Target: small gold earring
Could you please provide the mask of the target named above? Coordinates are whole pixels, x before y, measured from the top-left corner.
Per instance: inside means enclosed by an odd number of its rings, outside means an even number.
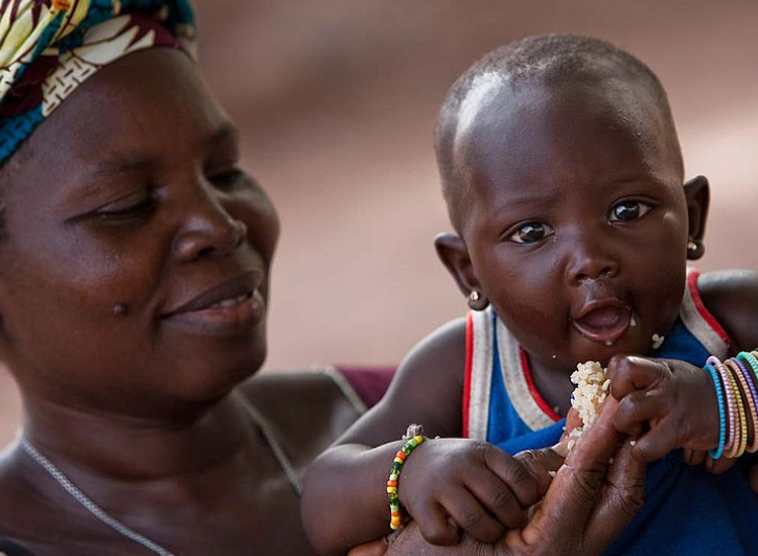
[[[698,250],[699,246],[697,242],[691,239],[690,239],[687,244],[687,250],[690,252],[695,252]]]
[[[469,302],[474,303],[478,302],[481,298],[481,294],[476,290],[472,290],[474,291],[471,291],[468,297]]]

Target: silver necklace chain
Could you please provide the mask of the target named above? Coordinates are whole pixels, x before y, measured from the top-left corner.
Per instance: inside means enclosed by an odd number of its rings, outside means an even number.
[[[176,556],[172,552],[154,541],[136,532],[108,513],[99,506],[80,489],[56,466],[33,446],[22,432],[19,435],[19,444],[28,456],[45,470],[66,492],[95,517],[121,535],[151,551],[161,556]],[[286,475],[298,498],[300,498],[302,491],[302,485],[294,468],[265,418],[245,398],[240,398],[253,419],[265,438],[277,461]]]

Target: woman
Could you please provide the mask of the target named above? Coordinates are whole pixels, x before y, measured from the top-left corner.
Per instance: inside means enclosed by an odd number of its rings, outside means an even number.
[[[3,215],[0,242],[0,353],[20,387],[24,404],[23,430],[17,443],[0,459],[0,548],[9,555],[70,556],[145,554],[179,555],[310,554],[298,517],[299,478],[307,464],[358,416],[335,384],[321,375],[249,378],[264,362],[269,269],[279,229],[275,210],[259,185],[238,167],[237,133],[200,78],[192,57],[192,12],[184,0],[13,0],[0,3],[0,195]],[[558,482],[557,494],[568,490]]]

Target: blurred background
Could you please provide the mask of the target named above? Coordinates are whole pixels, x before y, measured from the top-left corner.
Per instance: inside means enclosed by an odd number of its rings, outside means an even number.
[[[431,132],[437,108],[451,82],[479,56],[501,44],[527,35],[551,32],[581,33],[609,40],[649,63],[667,88],[680,134],[689,178],[701,173],[711,178],[712,200],[703,270],[737,267],[758,269],[758,228],[754,216],[758,200],[758,32],[758,4],[751,0],[661,0],[609,1],[377,0],[196,0],[201,44],[201,65],[211,86],[242,131],[244,163],[270,193],[279,210],[284,229],[274,269],[268,369],[302,367],[317,363],[397,364],[410,347],[439,324],[465,313],[465,303],[433,252],[432,239],[437,232],[449,230],[431,146]],[[0,445],[11,438],[21,413],[17,394],[6,372],[0,369]]]

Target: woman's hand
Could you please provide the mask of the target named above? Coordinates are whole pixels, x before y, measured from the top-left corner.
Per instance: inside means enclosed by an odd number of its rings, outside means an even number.
[[[639,509],[643,502],[645,465],[631,456],[631,446],[627,438],[617,432],[612,424],[619,402],[609,397],[595,425],[584,434],[567,458],[550,485],[542,502],[535,507],[528,522],[523,527],[509,531],[494,545],[483,544],[468,536],[464,537],[459,545],[448,547],[433,546],[425,542],[415,525],[411,524],[388,550],[387,556],[510,556],[542,555],[589,556],[599,554],[615,540]],[[519,457],[524,461],[557,457],[552,449],[527,452]]]

